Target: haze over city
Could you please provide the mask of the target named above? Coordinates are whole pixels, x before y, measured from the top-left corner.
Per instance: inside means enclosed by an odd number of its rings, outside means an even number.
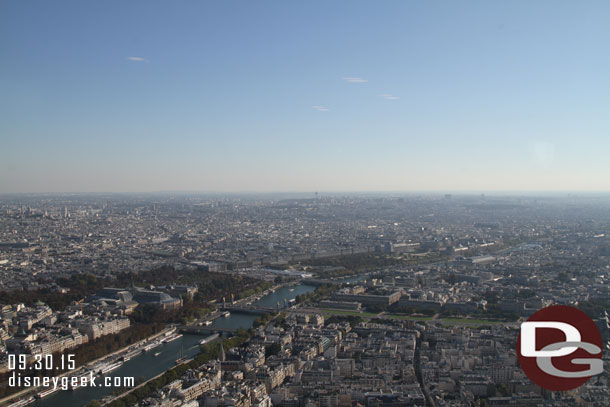
[[[0,192],[277,191],[399,191],[418,190],[606,191],[610,189],[609,131],[610,57],[608,50],[610,6],[607,2],[516,1],[512,2],[241,2],[79,1],[43,2],[6,1],[0,5]]]
[[[553,0],[463,1],[110,0],[0,1],[0,407],[610,407],[610,92],[610,2]]]

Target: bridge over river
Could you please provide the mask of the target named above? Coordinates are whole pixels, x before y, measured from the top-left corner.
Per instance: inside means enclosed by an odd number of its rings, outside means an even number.
[[[204,335],[218,333],[218,334],[227,333],[235,333],[238,328],[217,326],[216,324],[209,324],[213,321],[224,316],[228,316],[228,313],[258,315],[262,315],[277,312],[274,308],[251,304],[225,304],[219,306],[219,310],[195,323],[179,326],[178,328],[182,333],[191,334]]]
[[[227,311],[232,312],[249,314],[260,315],[277,312],[279,308],[267,307],[253,304],[247,305],[249,304],[236,305],[238,304],[228,304],[224,305],[221,305],[220,308],[223,311]]]

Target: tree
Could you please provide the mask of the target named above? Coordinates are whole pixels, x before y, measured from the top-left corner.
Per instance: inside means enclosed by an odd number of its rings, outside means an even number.
[[[510,395],[509,389],[507,387],[504,383],[501,383],[496,386],[497,393],[498,392],[502,397],[506,397]]]

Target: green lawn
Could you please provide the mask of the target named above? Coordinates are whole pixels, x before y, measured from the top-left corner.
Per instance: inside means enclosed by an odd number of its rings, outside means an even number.
[[[473,325],[477,326],[501,324],[507,324],[512,322],[498,320],[452,317],[448,317],[435,319],[431,316],[415,316],[405,315],[388,314],[381,316],[384,318],[403,320],[424,321],[437,321],[444,325],[450,326],[457,325]],[[375,318],[380,313],[361,312],[345,310],[323,308],[318,311],[326,316],[338,315],[339,316],[356,316],[365,319]]]
[[[406,320],[423,321],[427,321],[432,320],[432,316],[418,316],[398,315],[389,314],[383,316],[388,318],[395,319]]]
[[[361,312],[351,311],[347,310],[327,309],[320,309],[320,312],[325,315],[332,315],[353,316],[357,316],[365,319],[369,318],[373,318],[379,315],[379,313]],[[390,314],[381,316],[384,318],[397,319],[403,320],[426,321],[431,320],[433,317],[419,316],[396,315]]]
[[[444,324],[453,325],[463,324],[468,325],[487,325],[502,324],[507,323],[507,321],[493,320],[482,319],[466,318],[456,318],[448,317],[446,318],[439,318],[439,321]]]

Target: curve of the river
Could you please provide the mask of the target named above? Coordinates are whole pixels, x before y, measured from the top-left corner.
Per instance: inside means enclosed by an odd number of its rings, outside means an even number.
[[[147,380],[169,369],[174,366],[177,355],[181,353],[188,358],[192,357],[198,353],[199,349],[198,342],[204,337],[195,335],[184,335],[179,339],[160,346],[148,352],[138,355],[127,361],[119,368],[108,374],[112,377],[134,377],[136,381],[141,380]],[[96,399],[100,399],[112,393],[114,387],[87,387],[77,389],[73,391],[66,391],[62,390],[43,399],[36,401],[33,405],[37,407],[81,407]],[[305,285],[299,285],[291,287],[283,287],[263,297],[254,303],[264,306],[275,307],[279,301],[280,307],[284,307],[284,300],[288,301],[301,294],[313,291],[316,287]],[[237,313],[233,313],[228,317],[216,319],[210,327],[237,328],[249,329],[258,316]]]

